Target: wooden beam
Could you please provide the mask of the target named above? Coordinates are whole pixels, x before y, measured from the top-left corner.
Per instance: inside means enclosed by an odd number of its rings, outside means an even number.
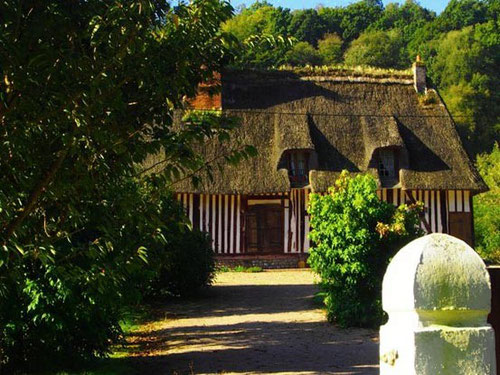
[[[432,230],[428,222],[425,217],[425,213],[420,212],[419,215],[420,219],[424,225],[428,233],[432,233]],[[407,196],[412,204],[416,204],[417,203],[415,199],[412,194],[410,194],[408,190],[405,190],[405,192]]]

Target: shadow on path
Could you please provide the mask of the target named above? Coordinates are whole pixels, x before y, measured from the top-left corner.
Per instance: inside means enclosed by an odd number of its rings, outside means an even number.
[[[203,299],[184,303],[173,303],[161,308],[158,312],[160,320],[147,325],[128,340],[136,352],[135,357],[125,359],[138,373],[145,374],[251,374],[378,374],[378,347],[376,331],[359,329],[342,330],[326,322],[322,311],[313,304],[312,298],[317,288],[312,284],[276,285],[223,285],[215,285]]]

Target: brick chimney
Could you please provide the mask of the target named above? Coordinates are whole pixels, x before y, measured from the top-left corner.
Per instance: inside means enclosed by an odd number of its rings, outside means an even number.
[[[417,93],[422,94],[426,93],[427,89],[426,82],[426,69],[425,65],[421,60],[420,55],[417,55],[416,61],[413,64],[414,87]]]
[[[189,104],[192,109],[206,110],[215,109],[222,109],[221,97],[221,93],[212,93],[212,89],[216,86],[221,86],[221,77],[220,73],[215,72],[212,80],[208,82],[199,85],[197,95],[193,98],[189,98],[188,101]]]

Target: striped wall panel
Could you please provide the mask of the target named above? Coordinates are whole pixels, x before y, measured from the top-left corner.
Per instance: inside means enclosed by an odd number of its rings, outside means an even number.
[[[177,198],[184,208],[187,215],[195,228],[208,232],[212,239],[212,246],[215,252],[221,254],[236,255],[245,252],[245,212],[247,205],[247,197],[236,195],[206,194],[195,194],[177,193]],[[415,201],[420,201],[424,203],[424,211],[421,217],[421,228],[428,232],[448,232],[448,212],[471,212],[471,195],[470,191],[454,190],[445,191],[429,190],[380,189],[376,192],[380,199],[398,206],[402,204],[410,204]],[[310,189],[292,189],[288,194],[276,195],[283,208],[283,243],[283,253],[308,253],[311,244],[308,236],[310,229],[310,219],[307,211]],[[270,199],[273,194],[268,194],[265,198]]]
[[[242,217],[242,196],[213,194],[191,194],[181,193],[177,195],[177,199],[183,206],[194,228],[204,231],[210,234],[212,241],[212,247],[215,252],[222,254],[238,254],[242,252],[241,235],[241,228],[244,220]],[[198,218],[196,221],[195,216]],[[197,206],[195,202],[198,202]]]
[[[404,191],[400,189],[382,189],[377,191],[378,196],[385,201],[391,202],[395,205],[399,205],[405,203],[410,204],[412,200],[424,202],[424,212],[422,217],[421,228],[429,232],[436,232],[447,233],[448,212],[471,212],[471,195],[469,191],[457,190],[442,191],[436,190],[410,190]]]

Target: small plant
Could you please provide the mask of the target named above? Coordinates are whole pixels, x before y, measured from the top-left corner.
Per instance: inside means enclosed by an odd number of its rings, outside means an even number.
[[[419,95],[419,101],[420,105],[424,106],[428,106],[439,103],[439,97],[436,91],[432,89],[430,89],[424,94]]]
[[[217,273],[223,273],[230,272],[231,270],[230,268],[224,265],[221,265],[217,267],[216,270]]]
[[[221,266],[216,270],[219,272],[231,272],[250,273],[256,273],[261,272],[264,270],[262,268],[257,266],[247,267],[240,265],[239,265],[232,268],[231,268],[227,266]]]
[[[381,323],[384,316],[381,306],[381,286],[384,273],[390,260],[401,247],[423,233],[419,227],[418,213],[421,209],[421,204],[409,206],[403,205],[396,207],[379,199],[376,193],[377,186],[374,178],[369,175],[359,175],[353,178],[345,170],[326,195],[311,194],[309,209],[311,216],[311,229],[310,238],[315,244],[311,250],[308,262],[313,270],[321,276],[320,286],[323,293],[329,321],[335,322],[344,327],[351,326],[373,327]]]

